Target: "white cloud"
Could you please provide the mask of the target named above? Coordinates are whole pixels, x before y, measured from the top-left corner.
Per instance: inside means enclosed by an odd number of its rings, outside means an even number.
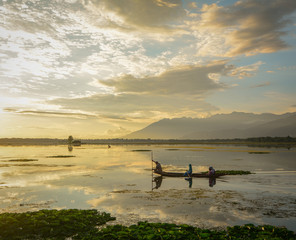
[[[117,127],[119,128],[111,129],[107,130],[107,131],[105,135],[110,137],[108,138],[113,138],[120,137],[124,136],[130,133],[131,133],[131,131],[127,129],[122,127]]]

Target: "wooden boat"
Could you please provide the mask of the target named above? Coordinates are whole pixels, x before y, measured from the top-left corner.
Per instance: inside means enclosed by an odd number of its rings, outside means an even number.
[[[214,176],[210,176],[206,173],[192,173],[191,177],[200,178],[218,177],[228,175],[240,175],[251,174],[251,172],[247,171],[226,170],[220,170],[222,171],[217,170]],[[162,176],[171,177],[187,177],[189,176],[184,176],[184,173],[176,172],[164,172],[164,171],[160,173],[154,171],[154,173],[158,174]]]

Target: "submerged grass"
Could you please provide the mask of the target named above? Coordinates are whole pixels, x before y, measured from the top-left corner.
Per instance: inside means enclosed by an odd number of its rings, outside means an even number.
[[[85,210],[69,209],[67,210],[43,210],[35,212],[17,213],[4,213],[0,214],[0,239],[67,239],[65,238],[90,240],[103,239],[132,239],[130,240],[145,239],[155,240],[166,239],[207,239],[205,240],[214,239],[296,239],[296,234],[284,228],[269,225],[255,226],[252,224],[248,224],[240,226],[229,227],[225,230],[215,230],[203,229],[184,224],[180,225],[164,223],[156,223],[140,222],[136,225],[127,226],[119,225],[108,226],[104,228],[97,228],[109,221],[116,220],[107,213],[101,213],[96,210]]]

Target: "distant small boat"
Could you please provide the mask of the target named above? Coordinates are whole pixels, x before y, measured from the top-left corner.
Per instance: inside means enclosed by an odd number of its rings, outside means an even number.
[[[242,171],[230,170],[226,171],[222,170],[220,171],[216,171],[215,175],[210,176],[206,173],[192,173],[191,177],[200,178],[218,177],[228,175],[240,175],[251,174],[251,172],[247,171]],[[162,176],[171,177],[187,177],[189,176],[184,176],[184,173],[176,172],[164,172],[164,171],[160,173],[154,171],[154,173],[158,174]]]

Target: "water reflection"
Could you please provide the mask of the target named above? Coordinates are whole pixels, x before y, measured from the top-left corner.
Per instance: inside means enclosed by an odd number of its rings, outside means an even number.
[[[159,189],[160,188],[164,177],[162,176],[156,176],[156,177],[152,175],[152,190],[157,189]],[[192,188],[193,182],[193,178],[191,177],[185,177],[184,180],[188,182],[188,187],[191,188]],[[214,187],[215,184],[216,186],[216,178],[214,177],[210,177],[209,180],[209,187]],[[177,181],[180,179],[178,178],[173,178],[171,179]]]
[[[72,145],[68,145],[68,150],[70,153],[73,149],[73,146]]]
[[[110,212],[119,220],[115,223],[122,221],[128,225],[142,221],[161,221],[192,224],[202,227],[201,224],[212,226],[220,226],[250,222],[257,223],[274,223],[286,226],[288,221],[293,225],[290,229],[296,229],[296,210],[295,206],[296,192],[295,188],[296,172],[295,150],[271,149],[269,154],[249,154],[249,152],[262,152],[266,149],[229,146],[212,146],[208,148],[204,145],[168,146],[179,151],[166,151],[167,146],[122,146],[112,145],[111,149],[106,145],[85,145],[81,147],[74,147],[75,157],[69,153],[68,144],[63,146],[19,147],[0,147],[0,212],[34,210],[45,208],[59,209],[64,208],[96,208],[102,211]],[[151,149],[154,154],[163,164],[164,171],[185,173],[187,167],[191,162],[194,172],[205,172],[210,164],[218,170],[248,170],[253,172],[257,169],[264,169],[256,174],[241,176],[226,176],[218,179],[219,185],[213,178],[174,178],[151,175]]]
[[[187,180],[189,184],[189,188],[193,187],[192,186],[192,177],[188,177],[190,178],[185,178],[186,182]]]
[[[153,182],[155,183],[155,187],[152,187],[152,191],[154,189],[156,189],[160,188],[162,183],[163,177],[161,176],[156,176],[158,177],[154,177]]]
[[[216,178],[214,177],[210,177],[209,180],[209,186],[212,187],[215,185],[216,185]]]

